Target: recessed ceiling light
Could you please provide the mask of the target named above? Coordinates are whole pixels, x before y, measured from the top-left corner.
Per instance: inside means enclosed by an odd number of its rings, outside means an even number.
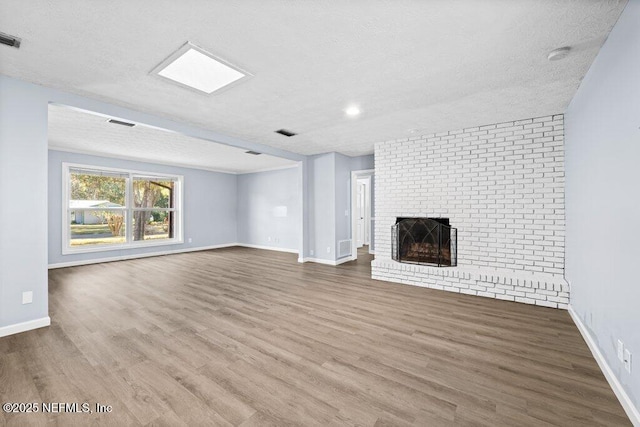
[[[345,109],[346,116],[347,115],[352,117],[357,116],[362,112],[358,106],[352,105]]]
[[[177,51],[171,55],[151,72],[167,79],[196,90],[209,94],[251,75],[251,74],[215,56],[194,44],[188,42]]]
[[[552,50],[548,55],[548,60],[550,61],[554,61],[562,59],[568,56],[570,52],[571,48],[569,46],[565,46],[560,48]]]

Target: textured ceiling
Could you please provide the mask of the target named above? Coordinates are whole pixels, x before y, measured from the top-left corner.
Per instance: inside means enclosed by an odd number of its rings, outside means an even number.
[[[0,46],[0,73],[197,125],[243,139],[304,154],[337,151],[351,156],[373,152],[373,142],[409,136],[409,129],[427,133],[563,112],[625,4],[625,0],[471,0],[431,1],[403,0],[319,1],[260,0],[226,1],[196,0],[188,2],[147,0],[98,2],[94,1],[4,0],[0,3],[0,31],[23,38],[20,50]],[[148,72],[188,40],[252,73],[254,77],[228,90],[208,96],[169,83]],[[546,59],[549,50],[567,45],[573,47],[570,57],[553,63]],[[342,109],[353,103],[360,105],[363,114],[356,118],[346,118]],[[289,139],[273,132],[283,127],[300,134]]]
[[[107,117],[88,113],[62,106],[49,105],[49,127],[48,131],[49,147],[54,149],[165,164],[176,165],[202,169],[233,173],[244,173],[295,166],[297,162],[267,155],[247,155],[246,150],[182,135],[177,133],[141,125],[130,127],[109,123]]]

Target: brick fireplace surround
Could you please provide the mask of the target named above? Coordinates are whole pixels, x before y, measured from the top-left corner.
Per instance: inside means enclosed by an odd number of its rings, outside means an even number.
[[[564,279],[564,238],[565,234],[563,115],[554,115],[378,143],[375,147],[375,231],[376,253],[372,266],[372,277],[376,279],[550,307],[566,309],[569,301],[569,286]],[[440,267],[399,263],[391,259],[391,227],[398,217],[446,217],[458,231],[458,267]]]

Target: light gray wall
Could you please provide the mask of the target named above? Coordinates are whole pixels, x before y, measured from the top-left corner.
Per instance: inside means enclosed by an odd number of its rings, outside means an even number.
[[[303,219],[299,222],[299,234],[300,236],[298,248],[299,260],[300,261],[309,256],[311,235],[309,222],[310,214],[310,175],[310,160],[306,155],[303,160],[298,163],[298,181],[300,184],[302,189],[299,195],[299,201],[301,208],[301,214]]]
[[[335,214],[336,218],[335,237],[336,259],[340,258],[338,253],[338,242],[342,240],[351,240],[351,167],[353,158],[336,153],[335,158]]]
[[[350,164],[349,168],[353,171],[362,170],[370,170],[374,169],[374,155],[368,155],[353,157],[349,157]]]
[[[48,193],[49,209],[49,264],[73,262],[157,252],[195,248],[235,243],[237,239],[236,231],[237,183],[236,175],[117,159],[50,150],[49,155],[49,186]],[[135,170],[139,171],[182,175],[184,179],[183,205],[184,221],[184,244],[124,249],[87,253],[62,255],[62,162]],[[188,243],[188,238],[192,238],[192,243]]]
[[[329,153],[312,156],[308,160],[309,178],[308,186],[309,196],[309,214],[308,219],[309,243],[309,252],[306,257],[335,261],[335,163],[335,153]]]
[[[237,219],[238,239],[239,243],[285,249],[298,251],[300,242],[301,198],[301,190],[298,167],[279,170],[237,175]],[[286,216],[283,215],[286,208]]]
[[[0,209],[0,328],[14,324],[48,317],[47,247],[47,102],[43,102],[39,87],[0,76],[0,194],[2,198]],[[33,291],[33,304],[22,305],[23,291]]]
[[[338,153],[328,153],[309,157],[309,217],[308,221],[310,249],[315,253],[309,257],[333,261],[337,260],[337,245],[339,240],[346,240],[351,238],[351,171],[373,169],[373,155],[354,157],[345,156]]]
[[[571,306],[586,326],[608,363],[637,408],[640,408],[640,285],[637,267],[639,258],[640,218],[640,121],[640,1],[632,0],[628,4],[585,78],[565,114],[566,168],[566,277],[571,286]],[[616,357],[616,342],[620,338],[633,354],[635,366],[629,375]]]

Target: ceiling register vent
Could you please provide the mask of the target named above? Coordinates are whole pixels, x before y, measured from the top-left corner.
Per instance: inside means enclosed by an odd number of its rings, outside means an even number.
[[[6,45],[11,47],[20,48],[21,43],[21,39],[17,37],[7,34],[0,32],[0,44]]]
[[[291,131],[284,129],[280,129],[274,132],[285,136],[290,137],[297,135],[297,134]]]
[[[248,154],[255,155],[261,155],[262,153],[250,150],[251,151],[247,151],[244,153]]]
[[[114,124],[120,125],[128,127],[134,127],[135,125],[136,124],[113,119],[109,119],[108,122]]]

